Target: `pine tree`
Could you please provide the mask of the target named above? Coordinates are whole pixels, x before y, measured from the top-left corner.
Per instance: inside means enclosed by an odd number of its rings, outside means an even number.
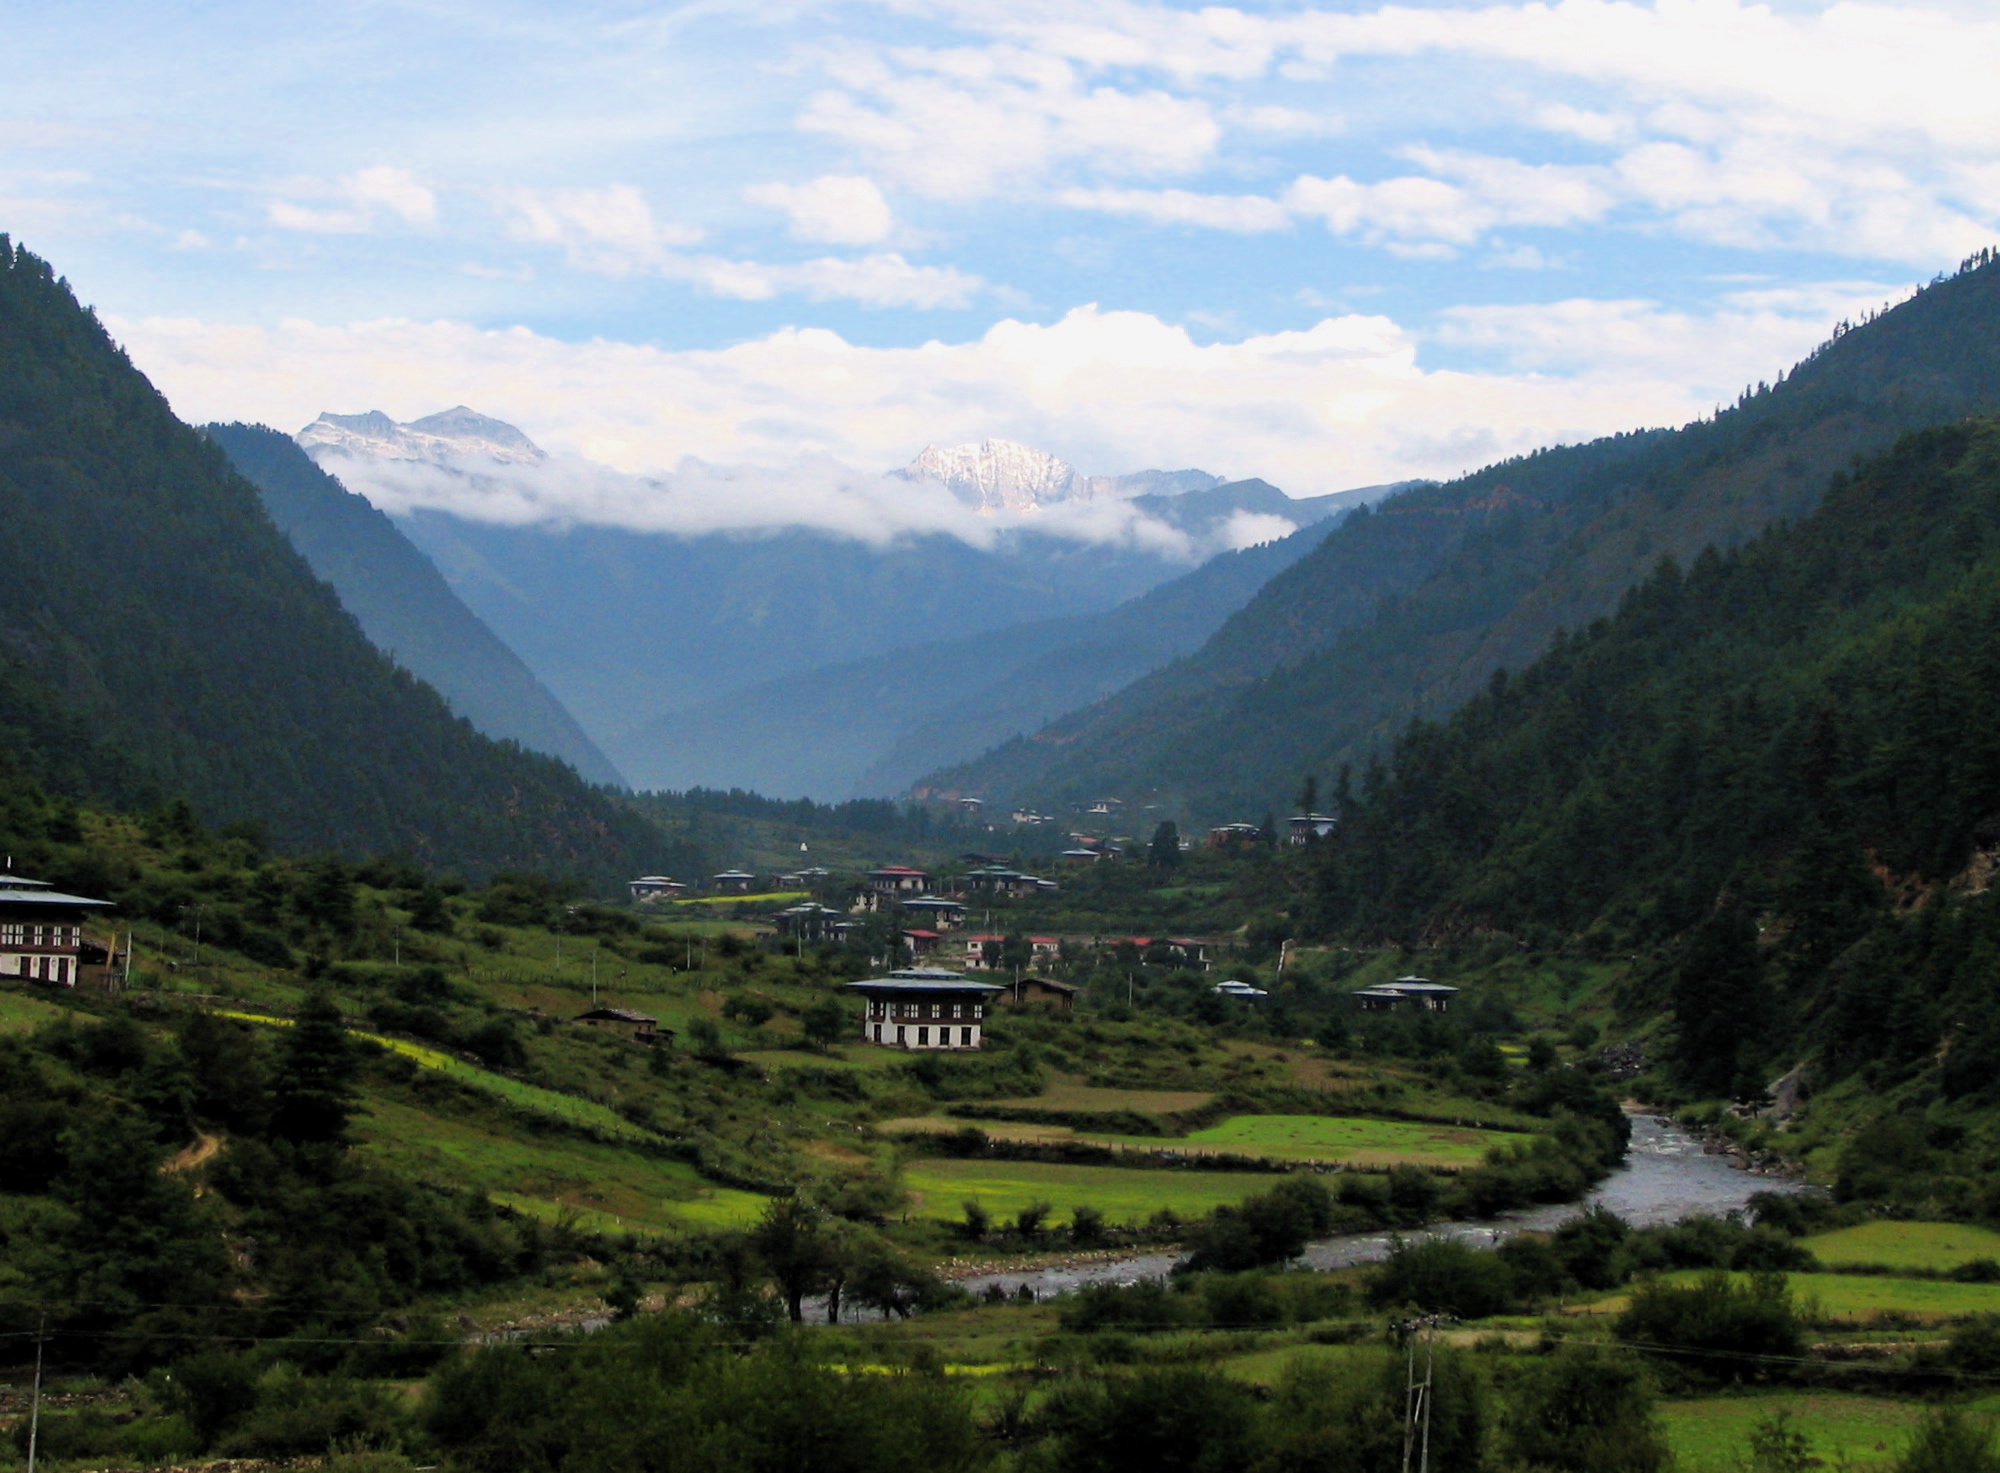
[[[338,1008],[328,994],[320,990],[307,999],[283,1041],[273,1089],[272,1133],[302,1143],[343,1144],[347,1125],[354,1105],[358,1059]]]

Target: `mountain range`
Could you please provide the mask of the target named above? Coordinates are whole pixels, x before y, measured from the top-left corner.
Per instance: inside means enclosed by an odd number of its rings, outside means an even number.
[[[1412,488],[1346,520],[1303,558],[1274,577],[1197,651],[972,761],[946,766],[920,779],[922,790],[1044,805],[1108,794],[1150,799],[1198,820],[1252,817],[1292,799],[1306,777],[1365,767],[1415,715],[1442,716],[1485,687],[1499,670],[1529,662],[1561,631],[1590,625],[1667,555],[1689,562],[1709,544],[1727,547],[1814,508],[1833,473],[1909,430],[2000,407],[2000,269],[1984,256],[1858,326],[1846,327],[1803,363],[1714,416],[1675,430],[1642,430],[1500,463],[1443,485]]]
[[[874,542],[795,524],[693,535],[578,521],[488,521],[447,504],[405,505],[393,518],[473,613],[524,661],[616,768],[639,787],[746,786],[828,799],[897,791],[915,774],[1112,689],[1202,639],[1269,573],[1308,545],[1285,540],[1384,488],[1297,500],[1258,480],[1228,482],[1196,469],[1084,478],[1054,455],[1010,442],[927,450],[892,479],[941,482],[973,512],[1022,514],[975,539],[931,530]],[[327,471],[364,481],[397,464],[420,463],[465,484],[502,463],[531,478],[546,457],[517,429],[461,408],[402,425],[381,414],[323,415],[296,437]],[[1082,499],[1120,504],[1112,531],[1038,522],[1036,513]],[[1170,615],[1116,614],[1120,606],[1182,576],[1191,580]],[[1190,566],[1190,549],[1222,548],[1212,576]],[[574,746],[540,744],[577,762]],[[1267,542],[1287,550],[1243,557]]]

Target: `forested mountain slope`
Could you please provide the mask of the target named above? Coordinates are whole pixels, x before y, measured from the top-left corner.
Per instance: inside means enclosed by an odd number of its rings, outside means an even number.
[[[649,826],[592,790],[560,762],[481,737],[430,688],[382,657],[264,513],[256,492],[198,432],[182,423],[44,262],[0,238],[0,516],[12,555],[0,591],[0,726],[7,761],[57,790],[125,806],[183,793],[208,821],[257,820],[286,847],[410,851],[430,862],[477,872],[518,864],[606,876],[643,864],[657,843]]]
[[[1311,551],[1331,523],[1319,522],[1270,543],[1226,553],[1113,609],[986,630],[804,672],[673,713],[639,734],[648,786],[738,785],[776,794],[807,794],[824,800],[898,793],[931,766],[972,756],[995,742],[1104,695],[1199,645],[1272,576]]]
[[[1030,737],[927,780],[938,787],[1035,800],[1156,792],[1204,817],[1252,814],[1286,798],[1307,772],[1327,773],[1376,749],[1414,713],[1445,713],[1479,689],[1495,669],[1530,660],[1556,631],[1603,615],[1664,553],[1690,559],[1708,544],[1730,545],[1812,507],[1829,472],[1913,429],[2000,405],[2000,266],[1985,254],[1897,307],[1834,339],[1772,387],[1760,386],[1710,421],[1550,450],[1392,499],[1366,517],[1355,517],[1269,586],[1196,654]]]
[[[1342,828],[1314,851],[1301,923],[1324,934],[1437,940],[1505,934],[1536,945],[1572,938],[1601,955],[1650,954],[1663,960],[1633,1005],[1676,1010],[1680,1075],[1703,1091],[1751,1090],[1810,1050],[1822,1083],[1858,1072],[1880,1085],[1936,1065],[1947,1098],[2000,1090],[2000,904],[1986,889],[2000,845],[2000,424],[1982,419],[1917,433],[1851,477],[1837,476],[1817,513],[1728,552],[1705,551],[1686,572],[1668,561],[1625,597],[1615,616],[1590,624],[1511,679],[1500,677],[1443,725],[1417,724],[1396,743],[1392,771],[1374,771],[1341,800]]]
[[[591,782],[623,786],[623,778],[528,667],[457,597],[434,566],[383,513],[318,467],[290,436],[262,426],[214,424],[204,432],[224,449],[234,467],[260,491],[265,509],[321,579],[330,583],[373,643],[439,692],[482,733],[566,760]]]

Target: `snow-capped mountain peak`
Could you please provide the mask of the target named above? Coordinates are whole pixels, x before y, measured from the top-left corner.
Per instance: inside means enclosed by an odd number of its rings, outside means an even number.
[[[536,464],[546,459],[545,453],[517,428],[461,405],[408,423],[397,423],[379,410],[355,415],[324,414],[297,434],[296,441],[314,457],[329,453],[368,460],[431,461],[436,462],[479,457],[506,464]]]
[[[991,439],[952,447],[927,446],[901,473],[907,480],[936,480],[984,512],[1031,510],[1041,505],[1090,494],[1085,480],[1068,463],[1047,452],[1009,440]]]

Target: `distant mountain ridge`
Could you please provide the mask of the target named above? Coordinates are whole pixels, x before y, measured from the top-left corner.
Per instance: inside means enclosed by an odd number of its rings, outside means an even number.
[[[235,468],[259,489],[266,510],[320,578],[331,584],[372,642],[442,694],[484,734],[560,758],[593,783],[624,786],[624,778],[528,667],[459,599],[427,557],[385,515],[318,466],[290,436],[263,426],[210,424],[204,432],[226,452]]]
[[[329,453],[371,459],[444,462],[459,458],[481,458],[504,464],[530,465],[545,462],[548,456],[516,427],[460,406],[407,423],[398,423],[379,410],[353,415],[323,413],[294,437],[310,455]]]
[[[982,512],[1022,512],[1065,501],[1100,497],[1170,496],[1188,491],[1207,490],[1224,483],[1222,478],[1200,470],[1146,471],[1120,476],[1086,476],[1056,455],[1014,441],[993,438],[951,447],[928,446],[895,476],[909,480],[932,480],[947,487]]]
[[[1984,260],[1835,338],[1797,367],[1710,420],[1547,450],[1397,496],[1346,522],[1309,556],[1277,576],[1196,653],[977,759],[928,774],[924,787],[1043,804],[1109,793],[1164,802],[1197,819],[1253,816],[1287,801],[1308,773],[1327,779],[1345,763],[1360,768],[1414,715],[1441,716],[1481,689],[1496,670],[1532,660],[1556,633],[1610,613],[1620,596],[1668,553],[1688,562],[1707,544],[1731,545],[1813,508],[1833,472],[1909,430],[2000,407],[2000,267]]]
[[[901,651],[971,640],[952,677],[976,692],[1035,644],[1029,628],[1110,609],[1184,573],[1207,549],[1228,550],[1275,542],[1375,493],[1367,490],[1296,501],[1261,480],[1226,483],[1195,469],[1090,478],[1034,448],[991,440],[927,462],[941,474],[961,475],[955,494],[976,509],[1027,514],[997,527],[967,523],[966,537],[930,530],[875,543],[795,524],[686,534],[583,522],[495,523],[460,514],[449,501],[398,512],[396,526],[433,561],[456,595],[526,664],[615,766],[640,786],[769,785],[777,792],[841,799],[903,739],[874,720],[822,725],[811,706],[787,705],[784,736],[708,727],[700,717],[677,733],[678,714],[701,707],[719,721],[739,693],[801,679],[821,690],[837,671]],[[422,462],[424,495],[478,483],[480,446],[535,447],[522,432],[462,408],[400,427],[382,415],[324,415],[298,437],[303,448],[362,487],[364,464]],[[1082,527],[1034,515],[1060,496],[1117,503]],[[953,682],[939,679],[935,690],[904,689],[883,710],[942,715]],[[789,745],[801,761],[732,769],[728,763]],[[1080,675],[1050,688],[1084,700],[1109,687]],[[954,737],[932,759],[896,757],[897,771],[973,751]],[[507,473],[508,485],[531,489],[540,467],[517,459]],[[1127,679],[1146,667],[1111,655],[1092,667]],[[981,642],[1012,626],[1021,631],[1014,645]],[[549,470],[559,494],[570,468]],[[1141,638],[1131,648],[1172,654]],[[1031,701],[1029,721],[1050,711]],[[801,750],[822,739],[823,754]]]

